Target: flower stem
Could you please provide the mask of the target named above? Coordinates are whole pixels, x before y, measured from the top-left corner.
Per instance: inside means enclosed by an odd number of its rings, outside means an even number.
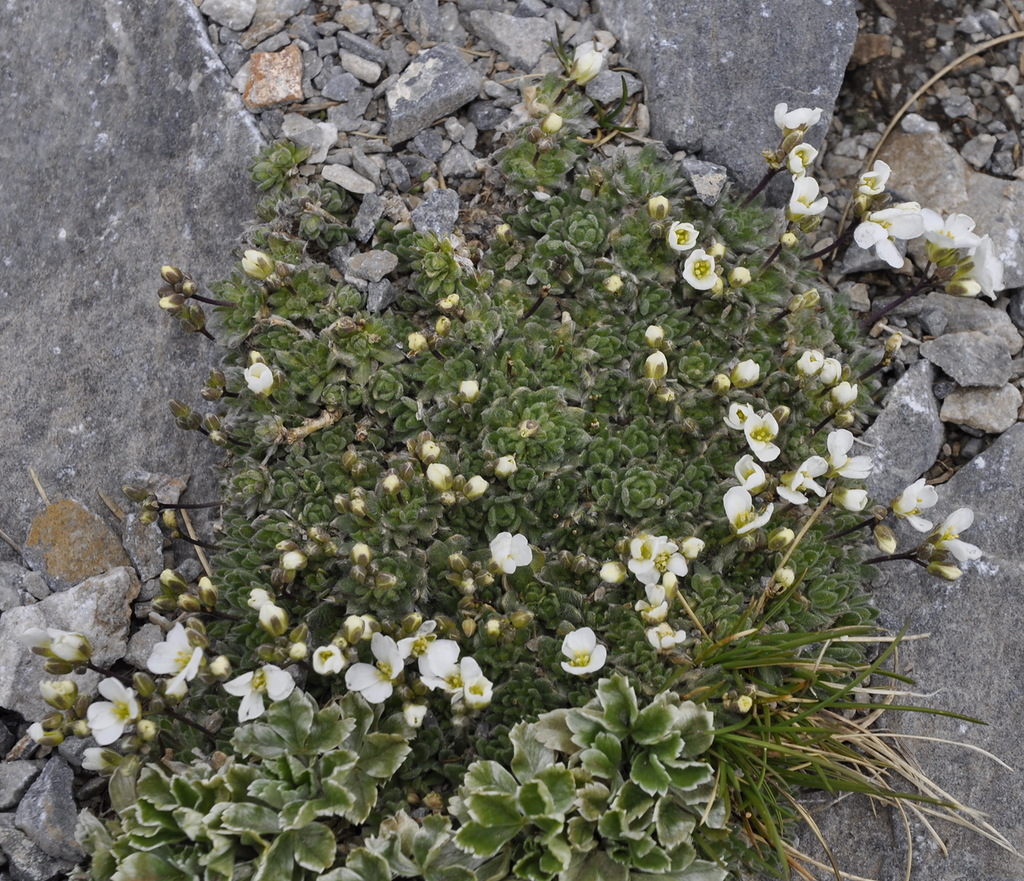
[[[765,188],[770,182],[781,170],[781,168],[775,168],[767,171],[761,180],[740,205],[741,209],[747,207]]]
[[[829,536],[829,540],[835,540],[844,537],[868,526],[876,522],[876,518],[872,516],[842,531]]]
[[[212,743],[216,742],[215,734],[208,729],[184,715],[170,708],[166,707],[158,712],[185,724],[204,735]]]
[[[913,297],[925,291],[931,284],[931,280],[926,278],[921,281],[889,304],[877,312],[869,316],[864,322],[864,327],[870,327],[881,318]]]
[[[926,564],[917,558],[917,549],[904,552],[898,554],[877,556],[864,561],[863,564],[876,564],[886,562],[909,560],[914,562],[923,567],[927,568]]]
[[[848,240],[854,228],[853,226],[849,226],[838,235],[834,241],[815,252],[804,256],[801,259],[806,261],[825,256],[833,252]]]

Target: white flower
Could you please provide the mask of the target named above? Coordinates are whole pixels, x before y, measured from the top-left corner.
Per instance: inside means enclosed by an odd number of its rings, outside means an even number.
[[[458,644],[451,640],[437,640],[429,645],[428,650],[419,657],[419,669],[421,680],[429,689],[441,688],[452,694],[462,688],[458,658],[460,650]]]
[[[833,386],[841,380],[843,372],[843,366],[836,358],[825,358],[821,364],[818,373],[818,380],[825,386]]]
[[[789,171],[794,177],[800,177],[804,176],[813,163],[819,151],[811,145],[802,143],[795,146],[789,153],[786,158],[786,164]]]
[[[730,380],[734,386],[740,389],[745,389],[757,383],[760,378],[760,367],[756,362],[751,359],[747,359],[738,363],[732,370],[730,376]]]
[[[422,704],[415,704],[411,703],[403,706],[403,716],[407,724],[414,728],[421,727],[427,712],[427,707]]]
[[[607,649],[602,645],[598,643],[594,632],[589,626],[571,632],[565,636],[562,645],[562,654],[570,660],[561,662],[561,668],[572,675],[581,676],[597,671],[604,666],[607,656]]]
[[[830,397],[834,404],[841,408],[846,408],[851,406],[856,402],[858,395],[858,385],[855,383],[852,384],[847,381],[843,381],[834,386],[830,392]]]
[[[429,465],[426,470],[426,476],[428,481],[433,487],[439,491],[444,492],[451,489],[453,481],[453,475],[450,468],[444,464],[435,462]]]
[[[848,454],[854,443],[854,436],[848,429],[837,429],[829,433],[827,440],[827,446],[829,453],[828,461],[829,467],[828,476],[839,476],[850,479],[866,479],[872,471],[872,460],[868,455],[849,457]]]
[[[674,251],[681,253],[690,251],[695,247],[699,237],[699,231],[691,223],[675,221],[670,225],[666,234],[666,240],[669,247]]]
[[[743,428],[748,444],[756,457],[762,462],[772,462],[779,456],[781,451],[779,447],[773,443],[778,434],[779,428],[778,422],[770,412],[764,412],[746,418]]]
[[[252,609],[258,611],[267,603],[274,602],[268,591],[262,588],[253,588],[250,592],[247,601],[247,605]]]
[[[97,743],[103,746],[113,743],[121,737],[127,725],[141,720],[141,711],[134,689],[124,686],[118,679],[106,678],[99,683],[98,690],[107,701],[92,702],[87,710],[87,719],[91,732]]]
[[[787,207],[787,218],[791,220],[797,220],[822,214],[828,206],[827,198],[823,196],[819,197],[819,185],[815,179],[808,176],[803,177],[794,179],[794,185],[790,200]]]
[[[512,535],[508,532],[501,532],[490,542],[490,550],[492,558],[504,574],[512,574],[520,567],[529,565],[533,558],[532,550],[526,537],[521,534]]]
[[[975,226],[975,221],[968,215],[956,213],[952,214],[944,221],[940,214],[930,209],[922,208],[921,213],[925,238],[927,242],[937,246],[941,249],[956,249],[977,247],[981,242],[981,238],[972,232]]]
[[[463,380],[459,386],[459,396],[465,401],[469,403],[475,402],[479,396],[480,391],[478,382],[475,380]]]
[[[754,510],[750,493],[742,487],[732,487],[726,493],[723,500],[725,512],[735,534],[742,535],[761,527],[769,521],[774,509],[774,504],[769,504],[759,516]]]
[[[484,676],[478,663],[473,657],[467,657],[461,660],[460,671],[462,682],[462,698],[466,706],[472,709],[482,709],[490,704],[493,696],[493,683]]]
[[[683,278],[689,285],[697,290],[709,290],[716,284],[718,277],[715,271],[715,259],[703,249],[694,249],[689,255],[684,263]]]
[[[933,507],[938,502],[938,494],[934,487],[926,484],[925,478],[921,478],[905,488],[902,493],[891,502],[892,511],[897,517],[906,519],[913,528],[920,532],[927,532],[933,528],[933,522],[920,516],[921,510]]]
[[[589,41],[578,45],[575,51],[573,63],[568,77],[580,85],[584,85],[598,75],[602,69],[605,59],[603,53],[597,49],[595,43]]]
[[[863,511],[867,505],[869,497],[866,490],[860,489],[838,488],[833,491],[833,501],[840,507],[848,511],[857,512]]]
[[[646,623],[654,625],[664,621],[668,613],[668,605],[665,588],[658,584],[647,584],[645,590],[647,600],[637,600],[634,606],[635,611],[639,612]]]
[[[818,122],[823,112],[821,108],[796,108],[790,111],[786,103],[778,103],[774,110],[774,122],[782,131],[785,136],[798,129],[808,129]]]
[[[425,654],[436,639],[434,632],[437,626],[437,621],[429,620],[420,624],[415,633],[398,641],[397,646],[404,657],[420,658]]]
[[[751,405],[738,403],[731,404],[727,415],[724,419],[725,424],[731,428],[738,430],[742,430],[747,420],[754,416],[754,410]]]
[[[358,691],[367,702],[373,704],[383,703],[393,692],[393,684],[404,671],[404,657],[398,645],[392,638],[377,632],[371,637],[371,650],[376,660],[376,664],[356,663],[346,671],[346,685],[350,690]]]
[[[495,475],[501,479],[506,479],[517,471],[518,467],[514,455],[506,455],[499,458],[494,465]]]
[[[803,491],[810,490],[822,498],[825,493],[825,489],[813,479],[820,476],[827,472],[828,464],[822,457],[813,456],[805,460],[795,471],[784,473],[777,489],[779,496],[794,504],[805,504],[808,500]]]
[[[254,393],[258,395],[265,395],[271,390],[274,384],[274,377],[273,372],[269,366],[262,362],[257,362],[244,369],[244,378],[249,389]]]
[[[737,463],[734,468],[734,473],[741,486],[752,494],[756,494],[764,489],[767,484],[767,477],[765,471],[756,463],[751,455],[745,454]]]
[[[647,640],[657,651],[668,651],[685,642],[687,635],[685,630],[675,630],[669,623],[663,622],[646,631]]]
[[[680,551],[686,560],[692,561],[696,559],[698,555],[702,552],[706,544],[702,539],[691,536],[683,541],[680,547]]]
[[[972,509],[964,507],[956,510],[946,518],[929,538],[928,542],[938,551],[949,551],[959,562],[981,558],[982,552],[977,546],[959,540],[959,534],[972,525],[974,518],[974,513]]]
[[[678,545],[668,540],[667,536],[654,536],[647,534],[642,534],[630,541],[630,550],[631,558],[626,565],[641,583],[646,585],[658,583],[664,573],[669,572],[679,577],[686,575],[688,570],[686,559],[679,552]]]
[[[825,359],[823,353],[817,350],[805,350],[797,362],[796,367],[798,374],[804,377],[812,377],[819,373]]]
[[[243,674],[227,682],[223,686],[228,693],[242,698],[239,708],[239,722],[243,723],[261,716],[265,710],[264,693],[271,701],[278,701],[287,698],[295,688],[295,682],[286,671],[274,665],[268,664],[254,671]]]
[[[183,697],[185,692],[185,683],[190,682],[198,673],[203,657],[203,651],[201,647],[191,645],[186,631],[182,623],[177,623],[168,633],[164,641],[154,646],[147,662],[147,667],[151,673],[169,675],[173,674],[173,678],[166,683],[165,688],[166,693],[174,697]]]
[[[858,181],[856,193],[865,196],[877,196],[883,193],[891,171],[890,166],[882,160],[876,160],[871,170],[862,174]]]
[[[318,648],[313,652],[312,665],[315,671],[321,675],[329,675],[338,673],[346,667],[347,661],[339,646],[331,643]]]
[[[1004,289],[1003,272],[1003,264],[996,254],[991,238],[987,235],[982,237],[980,243],[971,253],[965,268],[957,271],[947,288],[947,292],[960,296],[975,296],[979,294],[994,299],[997,292]]]
[[[904,259],[895,246],[895,239],[908,240],[919,236],[925,231],[919,203],[907,201],[879,211],[867,212],[863,220],[854,230],[854,241],[862,248],[867,250],[873,247],[877,256],[892,267],[898,269],[903,266]]]
[[[20,637],[20,641],[41,656],[54,658],[72,663],[85,663],[91,658],[92,648],[88,638],[82,634],[53,628],[33,628],[25,629]]]

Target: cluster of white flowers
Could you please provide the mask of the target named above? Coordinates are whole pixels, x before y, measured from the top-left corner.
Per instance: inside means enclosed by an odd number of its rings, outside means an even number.
[[[818,154],[818,150],[802,140],[807,131],[819,122],[822,112],[821,108],[797,108],[789,111],[787,103],[780,103],[775,108],[774,119],[782,134],[782,145],[779,156],[792,177],[793,190],[786,209],[787,219],[809,230],[817,222],[817,218],[827,209],[827,197],[821,196],[818,182],[808,174]]]

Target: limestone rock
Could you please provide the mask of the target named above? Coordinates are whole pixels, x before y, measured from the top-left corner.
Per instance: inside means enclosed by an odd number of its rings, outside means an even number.
[[[252,20],[257,8],[257,0],[204,0],[201,7],[203,14],[208,16],[216,22],[234,31],[241,31],[247,28]]]
[[[962,386],[1000,387],[1010,378],[1012,370],[1010,357],[1001,341],[989,335],[974,330],[956,333],[948,333],[936,339],[925,342],[920,348],[921,355],[940,368]]]
[[[85,855],[74,839],[77,820],[77,810],[72,789],[73,774],[67,763],[61,757],[50,757],[42,772],[31,785],[19,804],[15,816],[15,823],[39,849],[52,857],[73,862],[79,862]]]
[[[868,492],[876,503],[886,504],[933,465],[940,451],[943,440],[943,432],[936,400],[932,391],[935,369],[929,361],[921,360],[912,365],[889,392],[882,411],[862,438],[873,460],[874,468],[867,481]]]
[[[327,180],[337,184],[347,191],[358,194],[372,194],[377,192],[375,184],[348,167],[340,164],[328,164],[323,167],[322,176]]]
[[[277,52],[256,52],[251,57],[249,80],[243,95],[244,102],[251,110],[263,110],[285,104],[301,101],[304,97],[302,85],[303,68],[301,54],[298,46],[294,43]]]
[[[20,636],[30,628],[53,628],[85,634],[92,646],[94,662],[105,667],[124,656],[127,643],[131,603],[139,593],[140,585],[133,568],[123,567],[95,576],[68,590],[54,594],[35,604],[10,610],[0,617],[0,645],[5,649],[0,655],[0,706],[20,713],[29,720],[38,720],[51,711],[39,695],[38,684],[43,678],[52,678],[44,673],[41,659],[20,641]],[[75,678],[82,694],[91,691],[100,677],[96,673],[88,672]]]
[[[66,876],[74,869],[75,861],[64,860],[52,857],[36,846],[15,824],[14,814],[0,814],[0,849],[8,859],[7,872],[13,881],[46,881],[59,875]]]
[[[458,195],[453,189],[438,189],[429,193],[423,200],[412,212],[412,220],[417,232],[431,232],[441,238],[453,232],[458,219],[459,209],[459,200]]]
[[[443,43],[420,54],[408,65],[392,88],[387,92],[388,140],[392,147],[407,140],[429,126],[437,119],[448,115],[478,96],[482,81],[481,76],[469,66],[455,46]]]
[[[819,148],[857,35],[858,25],[854,0],[762,0],[754,14],[746,3],[665,3],[659,0],[598,0],[596,6],[609,30],[616,34],[627,51],[626,63],[637,68],[648,88],[653,136],[665,141],[670,150],[684,149],[705,160],[729,167],[744,187],[753,187],[766,171],[761,151],[777,147],[780,133],[774,124],[773,113],[776,103],[824,108],[823,120],[811,131],[808,140]],[[776,202],[788,198],[790,186],[784,181],[769,189]]]
[[[918,314],[927,333],[936,336],[967,331],[978,331],[999,339],[1011,356],[1016,355],[1024,346],[1024,339],[1006,312],[984,300],[956,297],[941,293],[931,293],[921,301],[910,300],[908,314]]]
[[[41,771],[46,762],[39,760],[18,760],[0,763],[0,811],[5,811],[16,807],[25,792]]]
[[[1016,387],[1007,384],[997,388],[958,388],[951,392],[943,401],[940,417],[943,421],[967,426],[992,434],[998,434],[1005,431],[1017,421],[1018,413],[1024,398]]]
[[[515,67],[524,72],[532,71],[545,53],[550,52],[550,44],[556,40],[555,26],[543,18],[528,18],[516,17],[503,12],[480,9],[475,9],[469,12],[468,25],[473,34],[497,51]]]
[[[33,520],[24,548],[25,560],[45,578],[54,591],[65,590],[92,576],[103,573],[113,568],[129,565],[129,561],[119,540],[99,517],[72,499],[62,499],[49,505]]]

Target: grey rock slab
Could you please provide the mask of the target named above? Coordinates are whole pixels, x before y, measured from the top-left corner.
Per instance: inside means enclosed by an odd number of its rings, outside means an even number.
[[[290,113],[285,115],[282,125],[282,135],[299,146],[311,148],[312,152],[306,161],[310,163],[320,163],[324,162],[329,151],[335,147],[338,135],[337,129],[328,122],[318,122],[300,114]]]
[[[780,135],[773,118],[775,104],[785,101],[789,107],[821,107],[824,119],[809,133],[808,141],[819,148],[859,29],[854,0],[763,0],[755,5],[718,0],[705,3],[663,2],[659,0],[598,0],[596,6],[607,28],[620,38],[618,49],[626,52],[626,63],[637,68],[647,86],[653,137],[663,140],[672,151],[683,149],[709,161],[729,167],[744,187],[754,187],[767,169],[760,151],[777,148]],[[790,185],[783,181],[769,189],[774,201],[788,200]]]
[[[450,188],[432,190],[412,212],[412,219],[415,229],[419,232],[431,232],[440,237],[446,236],[454,231],[458,218],[460,204],[457,192]]]
[[[40,575],[15,563],[7,561],[0,561],[0,613],[5,612],[12,608],[31,603],[48,595],[50,591]]]
[[[347,191],[358,194],[376,193],[376,187],[374,183],[346,166],[338,164],[327,164],[322,170],[322,176],[327,180],[337,184]]]
[[[932,391],[936,370],[930,362],[922,360],[913,364],[889,391],[882,411],[862,437],[866,454],[871,455],[874,468],[867,480],[867,489],[874,502],[886,505],[905,488],[916,480],[934,464],[941,449],[944,435],[937,402]]]
[[[705,204],[710,206],[716,204],[727,182],[728,176],[728,170],[723,166],[688,157],[682,160],[682,169],[694,187],[698,198]]]
[[[944,398],[939,416],[943,421],[971,427],[987,433],[998,434],[1005,431],[1017,421],[1020,408],[1024,398],[1019,390],[1012,385],[1007,384],[997,388],[957,388]]]
[[[402,14],[402,21],[406,29],[415,40],[421,43],[429,41],[437,41],[444,37],[441,18],[439,13],[438,0],[408,0],[404,7]]]
[[[145,581],[158,577],[164,568],[163,535],[157,522],[143,523],[138,514],[133,511],[128,513],[122,523],[122,544],[141,580]]]
[[[257,6],[257,0],[203,0],[201,11],[216,22],[236,31],[245,30],[253,19]]]
[[[550,44],[557,38],[554,26],[544,18],[521,18],[501,12],[478,9],[470,12],[468,16],[468,27],[473,34],[498,52],[515,67],[524,72],[530,72],[538,63],[542,55],[551,51]]]
[[[976,331],[966,331],[957,333],[949,333],[921,345],[920,354],[940,368],[962,386],[1002,386],[1010,377],[1012,369],[1010,356],[1001,341],[989,335]]]
[[[1019,849],[1024,848],[1024,815],[1020,812],[1020,776],[959,744],[975,746],[991,752],[1013,768],[1024,768],[1024,740],[1020,735],[1022,701],[1019,671],[1024,670],[1024,607],[1019,600],[1024,590],[1024,565],[1020,553],[1020,537],[1024,531],[1024,425],[1015,425],[941,486],[933,520],[939,521],[960,506],[974,510],[974,524],[960,537],[982,549],[982,559],[959,564],[964,574],[957,582],[940,582],[915,564],[897,563],[881,568],[875,592],[886,625],[897,629],[908,624],[910,633],[929,633],[928,639],[905,643],[901,649],[901,664],[917,681],[914,690],[928,694],[927,705],[975,717],[988,724],[980,726],[920,713],[893,713],[886,724],[902,734],[953,740],[950,744],[915,741],[906,744],[919,766],[954,797],[986,814],[986,819]],[[915,847],[914,878],[1020,879],[1021,861],[975,833],[945,823],[938,828],[950,849],[947,857],[934,846]],[[847,829],[831,828],[830,840],[842,840]],[[849,869],[857,872],[857,863],[846,862]]]
[[[643,90],[643,83],[629,73],[604,69],[586,85],[585,90],[587,96],[603,104],[613,104],[621,99],[623,82],[625,81],[627,96],[631,96]]]
[[[0,762],[0,811],[6,811],[16,807],[25,792],[41,771],[46,762],[42,760],[17,760]]]
[[[935,336],[966,331],[978,331],[999,339],[1011,356],[1016,355],[1024,346],[1024,339],[1006,312],[982,299],[955,297],[940,293],[932,293],[920,301],[910,300],[906,314],[918,314],[927,333]]]
[[[22,643],[20,636],[30,628],[52,628],[84,634],[92,645],[94,662],[99,666],[106,666],[123,657],[126,649],[132,601],[137,597],[140,587],[136,574],[130,567],[123,567],[89,579],[66,591],[52,595],[36,604],[10,610],[0,617],[0,645],[5,649],[0,655],[0,706],[20,713],[28,720],[39,720],[51,711],[39,695],[39,681],[53,678],[44,672],[41,659]],[[100,676],[91,671],[75,677],[81,693],[91,692]]]
[[[195,490],[207,499],[216,496],[218,452],[197,433],[177,432],[165,405],[169,398],[194,399],[220,352],[209,341],[185,334],[156,307],[160,265],[171,262],[207,282],[226,276],[234,243],[253,214],[256,193],[245,170],[262,141],[207,40],[201,18],[192,0],[142,0],[130,4],[91,0],[76,3],[73,16],[60,0],[12,0],[4,5],[0,65],[4,73],[0,111],[0,147],[4,197],[0,203],[0,349],[7,354],[0,398],[0,449],[4,450],[4,483],[0,498],[0,524],[19,540],[41,504],[27,469],[33,467],[50,496],[72,495],[94,504],[99,489],[115,498],[129,463],[172,473],[186,463],[196,471]],[[40,59],[60,59],[39,76]]]
[[[0,849],[8,859],[7,871],[12,881],[47,881],[58,876],[66,876],[75,868],[75,862],[52,857],[36,846],[15,824],[14,815],[9,813],[0,814]]]
[[[1010,288],[1024,286],[1024,238],[1019,235],[1020,219],[1024,214],[1024,181],[1009,181],[983,174],[970,167],[939,132],[924,131],[919,133],[893,132],[878,156],[892,167],[890,183],[904,198],[917,201],[923,206],[945,214],[957,212],[969,214],[976,222],[975,233],[992,237],[996,254],[1003,262],[1005,287]]]
[[[478,96],[483,78],[466,62],[457,48],[449,44],[440,44],[417,56],[405,69],[386,97],[388,124],[387,132],[388,140],[393,146],[405,141],[432,124],[435,120],[449,115]]]
[[[51,857],[72,862],[79,862],[85,855],[74,839],[77,820],[77,811],[72,788],[74,774],[67,763],[61,757],[51,757],[39,775],[31,785],[18,805],[15,815],[15,825],[24,832],[35,845]]]
[[[357,277],[373,282],[379,282],[397,267],[398,257],[389,251],[379,250],[371,250],[366,252],[354,254],[348,261],[347,271]]]
[[[366,242],[371,238],[376,229],[377,223],[383,215],[384,209],[384,201],[375,193],[371,193],[364,196],[359,208],[353,219],[352,224],[357,241]]]

